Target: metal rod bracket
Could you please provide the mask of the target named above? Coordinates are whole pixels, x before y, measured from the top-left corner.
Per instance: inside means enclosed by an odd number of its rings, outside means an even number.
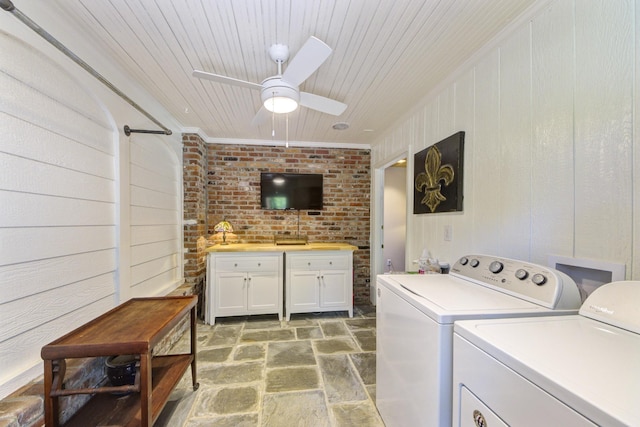
[[[11,11],[16,8],[15,7],[12,2],[11,0],[0,0],[0,8],[4,9],[6,11]]]
[[[130,136],[131,133],[139,133],[152,134],[156,134],[171,135],[171,130],[164,131],[160,130],[153,130],[135,129],[131,129],[128,125],[124,125],[124,132],[126,136]]]

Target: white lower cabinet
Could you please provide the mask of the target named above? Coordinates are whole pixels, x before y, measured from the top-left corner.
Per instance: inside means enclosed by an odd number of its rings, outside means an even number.
[[[207,260],[207,273],[204,313],[206,323],[213,325],[217,317],[263,314],[277,314],[282,321],[286,304],[286,321],[294,313],[337,311],[348,311],[350,317],[353,317],[353,250],[301,250],[289,249],[281,251],[257,251],[209,252]]]
[[[288,321],[292,313],[339,311],[345,310],[349,312],[349,316],[353,317],[353,258],[352,251],[311,251],[287,252],[285,257],[286,267],[286,320]]]
[[[282,252],[274,253],[239,253],[209,253],[207,269],[207,293],[208,297],[206,317],[207,323],[214,325],[216,317],[261,314],[278,314],[280,321],[283,317],[283,256]]]

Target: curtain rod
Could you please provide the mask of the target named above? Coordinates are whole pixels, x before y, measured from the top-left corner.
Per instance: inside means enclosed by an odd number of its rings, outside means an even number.
[[[125,125],[123,129],[126,136],[130,136],[131,133],[135,133],[156,134],[165,134],[165,132],[164,131],[156,130],[133,129],[131,128],[127,125]]]
[[[50,34],[15,7],[11,0],[0,0],[0,7],[6,11],[9,12],[47,41],[68,57],[88,72],[112,91],[148,118],[162,129],[165,135],[171,135],[172,131],[163,125],[155,118],[110,82],[93,68],[67,48]]]

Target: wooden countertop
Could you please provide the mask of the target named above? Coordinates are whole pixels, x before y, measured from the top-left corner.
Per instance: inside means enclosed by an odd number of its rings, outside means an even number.
[[[273,243],[230,243],[232,244],[225,245],[217,244],[206,249],[207,252],[288,252],[311,251],[326,251],[345,250],[354,251],[358,249],[357,247],[346,243],[310,243],[302,245],[277,245]]]

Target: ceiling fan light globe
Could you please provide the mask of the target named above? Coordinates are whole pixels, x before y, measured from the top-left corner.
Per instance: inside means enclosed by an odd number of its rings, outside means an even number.
[[[278,114],[284,114],[289,113],[295,111],[298,107],[298,102],[291,98],[280,96],[274,96],[276,97],[271,97],[265,100],[263,104],[266,109],[271,112]]]
[[[274,113],[281,114],[289,113],[297,109],[300,97],[298,89],[285,82],[278,76],[274,76],[263,81],[262,86],[261,99],[265,108],[269,111]]]
[[[300,92],[297,88],[286,82],[279,76],[273,76],[262,81],[262,90],[260,98],[262,99],[262,104],[266,110],[278,114],[284,114],[292,112],[298,108],[298,103],[300,100]]]

